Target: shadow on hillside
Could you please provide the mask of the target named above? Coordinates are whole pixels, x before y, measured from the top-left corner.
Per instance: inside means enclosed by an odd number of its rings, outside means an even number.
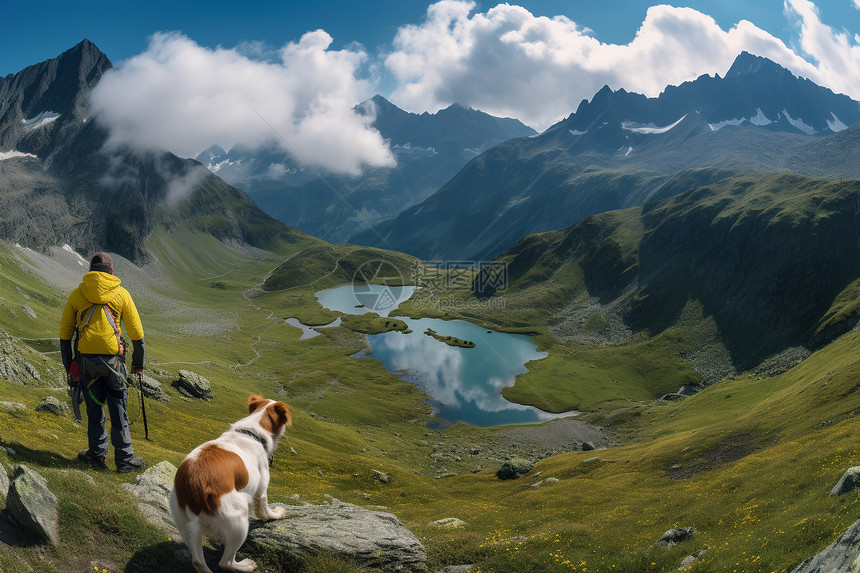
[[[0,543],[10,546],[19,547],[34,547],[42,544],[43,542],[33,536],[31,532],[20,526],[12,517],[7,510],[4,510],[0,512]]]
[[[168,541],[159,544],[146,547],[134,554],[128,562],[124,570],[127,573],[150,573],[154,571],[161,573],[186,573],[193,570],[190,551],[185,545]],[[267,563],[248,552],[247,548],[243,547],[238,554],[239,559],[251,557],[257,561],[258,565],[255,573],[286,573],[298,570],[295,563],[283,563],[274,565]],[[204,556],[207,564],[213,573],[228,573],[228,570],[220,568],[218,564],[223,552],[223,548],[220,544],[214,547],[204,545]]]
[[[33,449],[16,442],[9,443],[4,440],[0,439],[0,447],[10,449],[14,451],[15,455],[11,456],[15,462],[20,463],[26,462],[45,467],[58,468],[75,468],[79,469],[88,467],[77,459],[77,457],[71,459],[61,456],[57,452]],[[82,437],[82,444],[86,446],[86,437]]]

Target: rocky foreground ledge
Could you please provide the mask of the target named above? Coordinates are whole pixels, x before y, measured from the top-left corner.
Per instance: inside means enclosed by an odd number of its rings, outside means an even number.
[[[286,561],[298,561],[323,553],[339,557],[383,571],[426,572],[426,550],[417,538],[391,513],[365,509],[333,498],[328,505],[295,505],[271,504],[287,508],[287,516],[283,519],[265,522],[252,518],[247,540],[241,551],[252,556],[256,553],[273,554]],[[138,476],[135,484],[124,485],[139,501],[139,509],[149,522],[163,530],[174,539],[180,539],[170,516],[168,501],[176,469],[171,463],[164,461],[150,468]],[[183,558],[191,559],[189,553]]]

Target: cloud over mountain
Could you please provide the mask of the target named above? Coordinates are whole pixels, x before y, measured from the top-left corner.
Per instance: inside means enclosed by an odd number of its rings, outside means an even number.
[[[390,99],[410,111],[433,110],[455,101],[497,115],[511,115],[541,129],[574,111],[582,99],[588,99],[605,84],[656,97],[668,84],[678,84],[704,74],[725,73],[736,56],[744,50],[776,61],[796,74],[850,95],[860,96],[860,57],[856,56],[857,40],[823,25],[815,5],[807,0],[786,0],[785,13],[800,24],[800,44],[803,52],[818,64],[813,65],[768,32],[743,19],[726,32],[711,17],[693,9],[659,5],[650,8],[634,39],[626,45],[604,44],[588,30],[565,16],[537,17],[524,8],[502,3],[484,12],[474,12],[474,2],[444,0],[429,6],[425,22],[400,28],[385,62],[398,84]]]
[[[295,155],[298,161],[333,171],[356,174],[365,165],[381,166],[394,164],[393,156],[377,131],[368,126],[372,118],[356,114],[352,107],[371,91],[366,81],[359,78],[359,70],[368,56],[358,49],[328,50],[333,38],[321,30],[304,34],[297,43],[289,43],[277,52],[277,59],[254,58],[246,45],[236,49],[204,48],[179,33],[158,33],[151,38],[148,49],[105,75],[92,94],[93,109],[110,130],[109,146],[127,145],[140,150],[167,149],[179,155],[192,157],[215,142],[228,149],[236,143],[253,147],[274,141]]]

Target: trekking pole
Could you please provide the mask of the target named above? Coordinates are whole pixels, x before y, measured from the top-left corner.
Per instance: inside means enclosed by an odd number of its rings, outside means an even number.
[[[143,388],[142,373],[138,373],[138,378],[140,397],[144,427],[145,431],[145,439],[148,440],[148,428],[146,412],[144,396]]]

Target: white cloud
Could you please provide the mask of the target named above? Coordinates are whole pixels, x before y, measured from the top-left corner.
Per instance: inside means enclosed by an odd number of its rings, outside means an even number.
[[[817,63],[816,73],[809,78],[838,92],[846,94],[860,100],[860,38],[851,35],[845,31],[836,30],[824,24],[821,20],[818,8],[810,0],[785,0],[784,6],[788,16],[796,16],[800,29],[799,43],[803,52]],[[859,7],[859,0],[854,0]]]
[[[93,108],[110,129],[108,147],[128,145],[138,150],[169,150],[181,156],[191,157],[215,142],[227,149],[237,143],[253,147],[274,141],[310,165],[334,171],[357,174],[363,165],[379,166],[393,165],[394,159],[378,132],[369,127],[369,119],[353,112],[354,105],[372,93],[371,88],[357,73],[367,56],[360,50],[328,50],[333,39],[322,30],[306,33],[297,43],[288,43],[278,53],[279,60],[253,58],[254,54],[263,55],[262,46],[247,43],[236,49],[207,49],[180,34],[154,34],[146,51],[105,75],[91,95]]]
[[[741,50],[772,59],[799,75],[860,98],[860,58],[847,35],[834,32],[822,24],[813,4],[805,0],[786,0],[786,10],[797,14],[803,24],[801,42],[803,49],[820,63],[814,66],[789,48],[779,39],[744,19],[727,31],[720,28],[713,18],[696,10],[665,5],[652,6],[634,39],[626,45],[606,44],[565,16],[537,17],[524,8],[503,3],[483,13],[474,11],[474,2],[444,0],[429,6],[424,23],[401,27],[384,62],[399,83],[391,95],[392,102],[411,111],[435,110],[455,102],[497,115],[512,116],[541,129],[575,111],[581,99],[589,99],[605,84],[656,97],[668,84],[676,85],[705,73],[723,75]]]

